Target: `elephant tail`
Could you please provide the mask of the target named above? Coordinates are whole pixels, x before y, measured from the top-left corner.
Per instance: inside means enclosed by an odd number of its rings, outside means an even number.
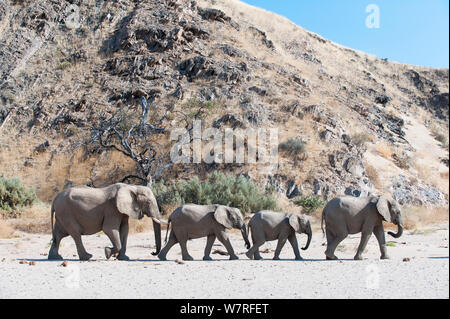
[[[325,233],[324,228],[323,226],[324,224],[325,212],[325,207],[322,211],[321,222],[321,229],[324,237]]]
[[[167,244],[167,239],[170,226],[171,222],[171,220],[169,216],[167,227],[166,229],[165,242],[164,244]]]
[[[54,236],[53,232],[54,224],[53,222],[55,210],[54,205],[52,202],[51,211],[51,224],[52,238],[53,242],[54,240]]]

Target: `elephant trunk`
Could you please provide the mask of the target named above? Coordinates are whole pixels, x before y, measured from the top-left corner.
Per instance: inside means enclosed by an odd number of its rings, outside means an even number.
[[[398,224],[398,229],[397,233],[389,232],[387,233],[390,235],[395,238],[398,238],[402,236],[404,227],[402,222],[400,221]]]
[[[151,254],[155,256],[158,255],[161,249],[161,225],[157,221],[153,220],[153,225],[154,233],[155,237],[156,251]]]
[[[243,238],[245,242],[246,247],[248,250],[251,246],[250,243],[248,239],[248,236],[245,223],[244,223],[241,228],[241,233]]]
[[[312,231],[310,226],[309,226],[307,231],[308,239],[306,244],[305,247],[302,248],[302,250],[307,250],[311,242],[312,236]]]

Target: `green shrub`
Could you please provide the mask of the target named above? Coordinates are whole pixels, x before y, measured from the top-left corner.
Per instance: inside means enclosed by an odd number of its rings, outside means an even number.
[[[201,183],[197,176],[192,178],[188,181],[176,181],[167,185],[162,181],[153,184],[152,189],[157,200],[159,206],[167,204],[172,205],[180,205],[188,203],[203,205],[219,204],[239,208],[244,215],[266,209],[276,209],[276,202],[271,195],[260,192],[252,182],[242,176],[236,177],[216,172],[208,176],[207,180]]]
[[[218,100],[202,101],[198,99],[194,98],[192,98],[182,104],[183,109],[188,111],[187,117],[190,119],[199,118],[197,119],[202,119],[204,118],[222,104],[222,102]]]
[[[191,109],[200,108],[204,109],[211,110],[215,108],[221,104],[221,102],[217,100],[202,101],[196,98],[192,98],[183,103],[183,106]]]
[[[303,208],[303,210],[306,214],[310,214],[314,212],[317,209],[326,205],[326,201],[323,200],[316,196],[309,196],[307,197],[303,197],[294,201],[294,204]]]
[[[300,140],[294,138],[290,138],[285,142],[280,143],[279,146],[280,151],[281,151],[293,157],[295,157],[302,158],[305,154],[306,156],[306,147],[304,142]]]
[[[14,178],[8,179],[0,176],[0,211],[5,214],[9,217],[11,217],[17,214],[17,210],[21,208],[26,206],[30,206],[36,199],[35,191],[31,189],[24,186],[20,179]]]
[[[71,65],[71,62],[67,61],[65,61],[61,62],[57,67],[57,70],[64,70],[70,67],[71,67],[72,63]]]

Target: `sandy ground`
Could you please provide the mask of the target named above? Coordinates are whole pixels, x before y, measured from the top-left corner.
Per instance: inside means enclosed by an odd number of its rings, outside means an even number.
[[[400,239],[395,240],[387,235],[387,240],[393,240],[388,248],[391,260],[379,260],[379,253],[376,239],[372,235],[363,261],[352,261],[359,239],[359,235],[349,236],[338,248],[336,254],[342,260],[336,261],[325,261],[322,233],[316,231],[309,249],[301,252],[305,261],[296,261],[289,243],[284,247],[280,261],[271,261],[276,242],[266,243],[262,248],[264,261],[250,261],[242,254],[246,251],[239,233],[231,233],[230,238],[241,260],[229,261],[224,255],[212,254],[215,261],[207,262],[201,261],[206,240],[202,239],[190,241],[187,248],[196,260],[180,264],[174,261],[181,258],[179,246],[174,246],[168,255],[168,261],[162,262],[152,255],[154,241],[152,233],[130,235],[127,254],[132,260],[128,262],[113,260],[105,261],[103,247],[110,244],[104,234],[83,237],[86,249],[95,256],[88,262],[78,262],[74,243],[70,237],[63,239],[60,252],[67,261],[64,267],[61,261],[48,261],[46,256],[50,241],[50,235],[34,235],[22,233],[18,238],[0,240],[0,298],[220,298],[287,298],[291,299],[306,298],[449,298],[449,272],[448,225],[441,225],[412,232],[407,230]],[[297,235],[300,245],[304,245],[307,236]],[[223,246],[217,242],[213,249],[224,250]]]

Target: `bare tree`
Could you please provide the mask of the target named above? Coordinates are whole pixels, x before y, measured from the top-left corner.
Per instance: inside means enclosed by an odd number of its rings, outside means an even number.
[[[119,112],[115,114],[107,121],[103,127],[93,127],[94,134],[89,143],[94,143],[98,142],[103,149],[113,149],[132,159],[136,164],[137,170],[137,174],[128,175],[121,179],[121,183],[131,179],[136,179],[145,185],[151,185],[152,179],[156,177],[173,164],[170,163],[156,168],[155,166],[160,164],[163,156],[158,153],[156,148],[147,141],[149,136],[153,134],[163,134],[166,132],[164,128],[158,127],[148,123],[149,107],[146,97],[140,97],[140,103],[142,111],[138,123],[131,125],[128,129],[126,121],[129,120],[125,114]]]

